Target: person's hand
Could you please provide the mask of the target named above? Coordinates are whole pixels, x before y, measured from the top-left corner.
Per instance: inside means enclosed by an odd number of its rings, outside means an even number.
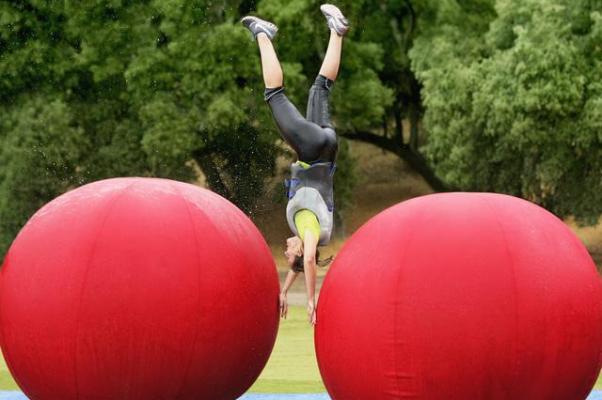
[[[316,323],[316,309],[315,305],[313,301],[308,301],[307,311],[308,313],[308,319],[310,324],[315,325]]]
[[[280,317],[286,319],[288,310],[287,294],[285,293],[280,293],[279,301],[280,307]]]

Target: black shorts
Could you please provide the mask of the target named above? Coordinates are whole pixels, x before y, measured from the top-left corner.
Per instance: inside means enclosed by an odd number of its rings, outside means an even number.
[[[333,82],[320,74],[310,89],[307,108],[307,115],[305,119],[286,96],[283,87],[266,89],[265,98],[269,105],[282,137],[293,149],[301,161],[309,163],[324,162],[335,162],[338,147],[336,134],[330,121],[329,110],[329,95]]]

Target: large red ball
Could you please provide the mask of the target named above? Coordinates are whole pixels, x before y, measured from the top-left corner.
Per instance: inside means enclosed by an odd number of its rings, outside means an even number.
[[[214,193],[186,184],[160,179],[123,178],[97,182],[74,190],[52,201],[35,214],[19,234],[9,251],[3,268],[0,297],[0,322],[3,352],[11,372],[24,393],[32,400],[107,399],[235,399],[248,389],[262,370],[272,350],[278,326],[278,277],[270,252],[260,233],[246,216],[233,205]]]
[[[602,285],[594,264],[583,245],[559,219],[543,209],[526,201],[504,195],[455,193],[431,195],[404,202],[379,214],[354,234],[341,251],[325,280],[318,303],[316,345],[319,368],[328,391],[334,400],[383,400],[390,399],[441,400],[516,400],[584,400],[592,387],[600,370],[600,352],[602,344]]]

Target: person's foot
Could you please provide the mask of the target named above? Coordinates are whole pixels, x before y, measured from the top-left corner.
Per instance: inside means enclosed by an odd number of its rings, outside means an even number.
[[[277,26],[270,22],[266,21],[254,16],[246,16],[241,19],[242,24],[252,33],[255,39],[259,33],[265,33],[271,41],[275,37],[278,30]]]
[[[331,4],[324,4],[319,8],[327,20],[328,25],[330,29],[334,30],[339,36],[344,36],[347,32],[349,28],[349,22],[342,13],[339,8]]]

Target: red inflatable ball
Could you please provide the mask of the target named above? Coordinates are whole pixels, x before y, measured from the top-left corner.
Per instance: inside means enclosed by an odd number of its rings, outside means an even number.
[[[326,387],[333,400],[440,399],[461,400],[577,400],[586,398],[600,372],[600,351],[602,347],[602,288],[600,278],[586,249],[563,222],[545,210],[524,200],[497,194],[455,193],[431,195],[407,201],[382,212],[355,233],[340,252],[325,280],[318,304],[315,336],[318,364]]]
[[[278,277],[270,251],[258,230],[240,210],[218,195],[191,185],[160,179],[123,178],[96,182],[71,191],[46,205],[33,216],[17,237],[5,258],[0,285],[0,326],[3,352],[11,372],[24,393],[32,400],[143,399],[236,399],[248,389],[262,370],[274,345],[278,324]]]

